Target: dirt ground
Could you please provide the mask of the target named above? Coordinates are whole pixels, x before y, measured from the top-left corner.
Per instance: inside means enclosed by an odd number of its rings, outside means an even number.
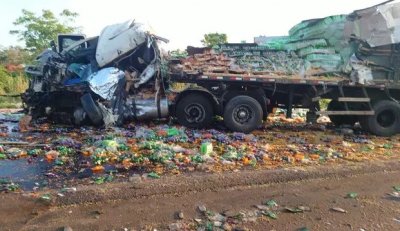
[[[198,210],[198,205],[204,205],[208,210],[229,213],[252,210],[258,205],[267,200],[272,199],[278,204],[277,219],[262,217],[252,221],[240,222],[231,226],[237,230],[400,230],[400,200],[387,195],[393,191],[393,186],[400,184],[400,163],[396,160],[387,161],[286,169],[230,172],[217,174],[195,173],[191,175],[169,176],[153,180],[133,180],[123,183],[111,183],[97,186],[91,185],[80,188],[75,192],[59,198],[50,204],[44,203],[28,194],[0,194],[0,230],[62,230],[66,225],[75,230],[167,230],[172,223],[191,224],[194,218],[204,218],[202,213]],[[312,210],[301,213],[290,213],[283,209],[287,206],[298,206],[303,204]],[[350,191],[358,194],[356,198],[345,198]],[[184,216],[179,222],[175,214],[181,210]],[[334,206],[344,209],[345,213],[333,211]],[[180,229],[196,229],[192,227]]]

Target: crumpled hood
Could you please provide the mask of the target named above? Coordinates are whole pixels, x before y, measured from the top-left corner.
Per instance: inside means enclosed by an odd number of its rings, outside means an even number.
[[[99,40],[97,45],[96,56],[96,60],[99,66],[99,67],[103,67],[110,63],[116,59],[131,51],[137,47],[145,42],[148,33],[148,28],[141,23],[137,23],[133,20],[130,20],[123,23],[116,24],[105,27],[99,36]]]

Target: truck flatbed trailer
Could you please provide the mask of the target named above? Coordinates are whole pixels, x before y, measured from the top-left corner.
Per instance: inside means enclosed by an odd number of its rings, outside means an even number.
[[[352,124],[359,122],[367,130],[378,135],[392,135],[400,131],[400,107],[396,100],[400,98],[400,86],[396,80],[380,79],[372,81],[367,84],[360,84],[352,82],[348,76],[336,76],[332,77],[320,76],[314,76],[304,77],[291,75],[269,74],[257,75],[249,74],[214,73],[208,72],[181,72],[177,73],[169,73],[170,81],[184,83],[193,83],[202,88],[186,89],[179,97],[187,97],[193,94],[198,97],[203,96],[215,104],[213,113],[224,116],[229,101],[238,96],[248,96],[256,99],[261,106],[265,118],[274,107],[281,107],[287,109],[287,116],[291,118],[292,108],[309,108],[308,119],[310,123],[320,115],[328,115],[336,125]],[[322,99],[331,99],[327,110],[321,110],[318,103]],[[196,96],[191,99],[196,101]]]
[[[205,82],[214,82],[245,83],[268,84],[272,83],[281,84],[294,84],[317,85],[335,85],[344,84],[348,85],[351,81],[347,78],[343,77],[308,77],[306,78],[298,76],[290,76],[270,74],[271,75],[254,75],[240,74],[218,73],[213,73],[207,72],[205,73],[178,73],[170,74],[172,80],[176,82],[190,82],[194,83]]]

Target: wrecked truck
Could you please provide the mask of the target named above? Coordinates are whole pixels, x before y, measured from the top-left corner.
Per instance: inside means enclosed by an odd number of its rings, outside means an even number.
[[[149,33],[144,25],[131,20],[120,24],[111,25],[104,28],[99,36],[86,38],[82,35],[59,35],[57,45],[53,41],[51,45],[52,49],[45,50],[36,58],[37,64],[26,67],[26,73],[31,77],[29,87],[22,97],[26,110],[34,119],[45,116],[57,122],[70,123],[78,125],[89,122],[95,125],[105,124],[109,125],[117,123],[121,124],[124,120],[131,119],[159,118],[168,116],[168,103],[165,97],[163,81],[160,74],[161,57],[157,42],[166,40]]]
[[[287,109],[287,117],[291,117],[293,108],[308,108],[307,119],[311,123],[320,115],[328,115],[335,125],[353,125],[358,122],[366,131],[382,136],[390,136],[400,132],[400,98],[399,65],[400,51],[399,20],[400,4],[390,1],[368,8],[355,11],[348,15],[337,15],[319,19],[306,20],[294,26],[287,36],[256,38],[255,43],[223,44],[212,48],[198,48],[188,47],[188,56],[183,58],[166,58],[160,51],[158,43],[166,40],[145,31],[141,24],[131,21],[106,27],[98,37],[88,38],[70,35],[58,38],[58,45],[42,53],[37,60],[39,64],[28,67],[26,71],[31,76],[30,87],[23,96],[26,111],[34,118],[46,116],[55,120],[67,120],[78,125],[87,122],[97,125],[121,124],[127,120],[136,120],[172,117],[186,127],[203,128],[211,125],[215,116],[221,116],[226,126],[233,131],[249,132],[261,126],[262,122],[273,108],[279,107]],[[186,87],[178,92],[171,90],[170,83],[183,83]],[[320,99],[330,99],[328,110],[321,110],[319,104]]]

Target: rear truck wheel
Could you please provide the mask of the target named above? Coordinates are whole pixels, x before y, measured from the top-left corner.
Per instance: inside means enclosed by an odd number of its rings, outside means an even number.
[[[100,125],[102,124],[102,120],[103,118],[101,112],[99,108],[94,101],[91,95],[92,94],[87,93],[80,98],[82,106],[87,115],[90,119],[93,124],[96,125]]]
[[[262,123],[263,111],[261,106],[257,100],[249,96],[241,95],[242,96],[237,96],[233,98],[229,101],[225,107],[223,116],[224,122],[227,127],[233,131],[248,133],[259,127]]]
[[[332,123],[336,126],[346,125],[350,125],[352,126],[358,121],[358,117],[357,116],[349,115],[329,115],[329,117]],[[344,104],[339,102],[335,100],[332,100],[328,105],[327,110],[330,111],[343,111],[346,109],[345,108]]]
[[[192,128],[202,128],[210,126],[213,120],[214,112],[213,106],[209,99],[203,95],[199,94],[190,94],[185,96],[177,103],[176,112],[176,116],[180,124],[187,127]]]
[[[393,101],[387,100],[383,100],[375,103],[373,107],[375,114],[371,116],[365,116],[361,117],[361,121],[360,122],[363,129],[372,133],[379,136],[392,136],[400,131],[400,104]]]

